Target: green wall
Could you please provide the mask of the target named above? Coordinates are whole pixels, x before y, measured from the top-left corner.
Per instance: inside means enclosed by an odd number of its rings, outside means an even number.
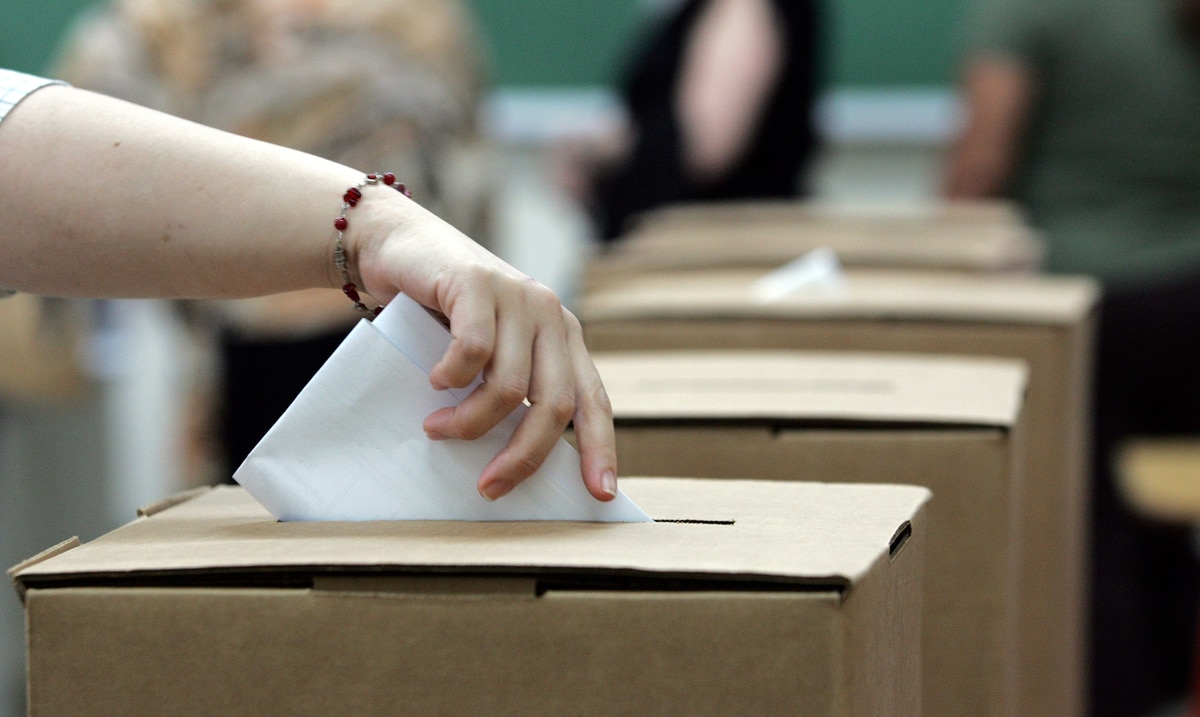
[[[954,45],[968,0],[838,0],[829,4],[828,14],[831,33],[829,48],[833,81],[836,86],[881,87],[948,85],[953,81],[955,73]]]
[[[0,0],[0,66],[30,72],[42,72],[64,28],[74,14],[94,0]]]
[[[503,86],[593,86],[609,84],[628,44],[637,35],[645,0],[470,0],[488,36],[496,81]],[[832,84],[845,87],[892,87],[946,85],[952,80],[952,39],[964,0],[826,0],[826,19]],[[32,72],[43,72],[60,35],[72,16],[94,0],[0,0],[0,65]]]
[[[496,79],[502,85],[540,86],[573,85],[601,85],[609,82],[626,46],[636,34],[641,16],[639,0],[470,0],[487,35]]]

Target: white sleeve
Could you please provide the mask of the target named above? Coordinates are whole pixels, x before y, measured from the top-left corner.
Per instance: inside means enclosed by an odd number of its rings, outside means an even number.
[[[60,81],[48,79],[0,68],[0,122],[2,122],[9,112],[23,99],[36,90],[49,85],[66,84]]]

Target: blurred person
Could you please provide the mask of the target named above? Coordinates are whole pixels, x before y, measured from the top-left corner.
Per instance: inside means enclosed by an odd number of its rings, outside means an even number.
[[[1133,513],[1122,499],[1113,470],[1114,450],[1131,435],[1200,434],[1200,1],[1194,0],[988,0],[980,2],[968,34],[962,83],[967,119],[949,157],[944,192],[950,198],[1010,196],[1020,202],[1047,242],[1049,271],[1095,275],[1105,287],[1100,316],[1094,399],[1090,621],[1090,711],[1096,716],[1139,717],[1184,699],[1199,600],[1198,569],[1188,529],[1156,524]]]
[[[628,116],[627,126],[567,160],[563,180],[593,216],[602,241],[618,239],[636,214],[671,203],[803,196],[807,167],[818,145],[812,113],[818,86],[819,13],[816,0],[684,0],[658,19],[638,46],[621,81],[620,95]]]
[[[82,14],[67,36],[52,74],[71,83],[228,131],[311,153],[352,166],[385,166],[399,174],[423,204],[468,235],[486,243],[490,186],[487,152],[476,120],[487,84],[478,34],[467,6],[459,0],[114,0]],[[356,319],[337,294],[311,291],[206,306],[219,328],[217,439],[221,458],[216,477],[225,481],[346,335]]]

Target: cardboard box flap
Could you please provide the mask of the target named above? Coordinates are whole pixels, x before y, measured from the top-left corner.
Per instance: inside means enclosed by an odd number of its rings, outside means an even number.
[[[778,266],[817,247],[831,248],[847,266],[885,266],[948,270],[991,271],[1029,270],[1041,265],[1045,251],[1039,236],[1010,202],[849,203],[817,201],[778,201],[770,200],[675,205],[640,215],[631,230],[588,267],[592,278],[614,277],[620,271],[639,272],[723,267]]]
[[[936,265],[1001,269],[1035,265],[1040,258],[1041,246],[1030,229],[1019,225],[969,224],[950,222],[937,223],[914,219],[807,219],[740,222],[715,221],[704,224],[653,226],[629,233],[604,256],[640,257],[661,266],[716,266],[716,260],[744,266],[753,261],[786,261],[822,245],[833,250],[848,264],[897,264]]]
[[[929,497],[927,489],[909,486],[658,479],[622,479],[622,489],[661,522],[640,524],[539,522],[498,523],[418,521],[346,523],[328,522],[278,523],[241,488],[220,488],[132,523],[76,549],[15,571],[14,578],[24,588],[108,585],[230,584],[288,584],[288,576],[361,573],[380,574],[446,573],[545,576],[584,575],[825,587],[843,592],[850,589],[876,562],[894,552],[907,524]]]
[[[138,517],[150,517],[171,507],[186,502],[211,490],[209,487],[200,487],[178,493],[158,502],[139,508],[137,512]]]
[[[855,201],[775,199],[762,199],[696,203],[681,203],[666,206],[638,215],[634,229],[669,226],[708,226],[714,223],[736,225],[747,223],[814,221],[915,221],[933,225],[949,223],[978,226],[1020,226],[1025,224],[1024,216],[1016,204],[1005,200],[950,201],[932,200],[923,202]]]
[[[844,265],[856,267],[910,267],[948,270],[1005,271],[1036,267],[1041,261],[1041,246],[1027,230],[993,228],[982,230],[896,228],[892,231],[870,231],[855,227],[791,226],[768,225],[730,228],[716,226],[677,228],[630,235],[588,268],[606,276],[621,271],[643,273],[648,271],[691,270],[716,267],[758,267],[779,266],[819,247],[831,249]]]
[[[581,301],[580,318],[585,322],[671,318],[702,318],[905,319],[1072,325],[1091,313],[1099,297],[1098,284],[1090,278],[1040,275],[1004,276],[962,275],[872,270],[847,270],[843,287],[837,290],[821,288],[799,290],[777,300],[761,301],[755,291],[755,282],[766,274],[762,271],[716,270],[682,274],[651,274],[634,276],[596,289]]]
[[[26,588],[17,576],[23,570],[39,563],[76,548],[81,545],[79,538],[75,536],[41,552],[8,569],[7,573],[13,582],[19,597],[23,602]]]
[[[608,392],[617,421],[646,420],[766,420],[775,423],[830,421],[967,425],[1008,428],[1016,424],[1021,410],[1027,377],[1025,363],[1013,360],[940,356],[823,352],[665,351],[599,353],[593,357]]]

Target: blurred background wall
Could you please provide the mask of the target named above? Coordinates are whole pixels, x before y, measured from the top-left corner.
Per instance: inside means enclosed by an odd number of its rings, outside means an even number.
[[[919,3],[898,3],[881,0],[832,0],[826,5],[830,89],[822,115],[831,137],[849,139],[936,139],[952,119],[952,107],[947,90],[953,77],[954,34],[964,6],[963,0],[929,0]],[[613,0],[603,3],[546,3],[533,0],[471,0],[489,39],[500,120],[516,123],[514,110],[536,100],[567,113],[603,108],[606,93],[623,53],[645,19],[664,0]],[[91,4],[90,0],[44,0],[38,3],[4,0],[0,34],[0,65],[32,72],[43,71],[63,30],[77,12]],[[538,122],[545,131],[562,131],[564,114],[542,115]],[[504,124],[497,129],[523,132],[521,138],[535,138],[529,125]]]
[[[497,83],[503,87],[592,87],[606,84],[627,41],[646,14],[663,0],[610,0],[604,3],[547,3],[536,0],[471,0],[471,4],[489,34]],[[828,5],[834,84],[840,87],[871,88],[934,88],[946,86],[951,78],[953,31],[963,5],[962,0],[928,0],[918,3],[897,3],[884,0],[836,0]],[[89,0],[45,0],[35,3],[18,0],[4,0],[0,39],[0,65],[36,72],[51,56],[61,32],[77,12],[93,3]]]

